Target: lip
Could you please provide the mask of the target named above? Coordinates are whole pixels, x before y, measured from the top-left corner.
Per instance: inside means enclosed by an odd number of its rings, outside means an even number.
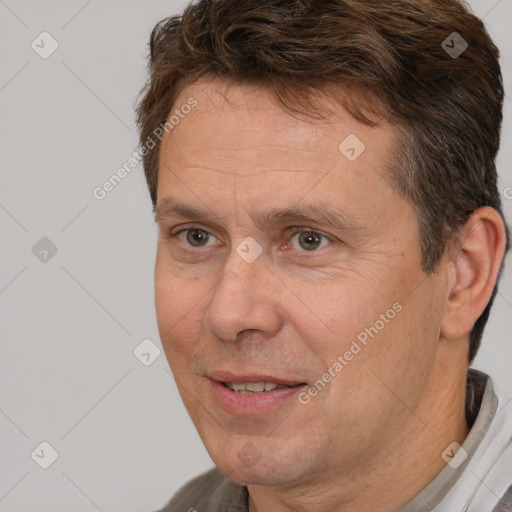
[[[269,382],[281,385],[292,386],[296,386],[300,384],[304,384],[304,381],[287,379],[274,376],[267,374],[245,373],[239,373],[235,374],[234,372],[226,371],[216,371],[206,376],[211,379],[218,382],[241,383]]]
[[[214,398],[221,408],[232,415],[243,416],[255,416],[270,412],[278,408],[281,408],[289,402],[308,385],[303,382],[269,375],[255,374],[236,374],[226,371],[217,371],[208,376],[212,387]],[[230,390],[223,384],[224,382],[235,383],[270,382],[280,385],[293,387],[276,389],[262,393],[252,394],[243,394]]]

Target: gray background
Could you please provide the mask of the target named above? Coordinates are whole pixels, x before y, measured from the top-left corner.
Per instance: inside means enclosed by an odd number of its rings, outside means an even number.
[[[153,511],[162,506],[184,481],[212,465],[180,401],[163,353],[147,367],[132,352],[146,338],[160,348],[153,303],[153,269],[157,237],[148,196],[140,165],[101,201],[92,197],[94,188],[101,185],[129,159],[137,143],[133,106],[144,80],[149,33],[156,22],[183,9],[186,2],[155,0],[140,2],[65,0],[0,0],[0,140],[1,148],[0,229],[2,238],[0,248],[0,512]],[[512,219],[512,152],[512,0],[474,0],[470,5],[484,19],[503,55],[502,60],[508,96],[505,105],[505,122],[499,166],[507,218]],[[509,263],[475,367],[492,374],[500,394],[512,399],[511,348],[512,282]],[[60,46],[50,57],[43,59],[30,46],[35,39],[39,52],[49,51],[52,41],[38,36],[46,30]],[[49,460],[49,449],[38,446],[45,440],[60,454],[46,471],[37,464]],[[35,246],[44,236],[51,240],[58,252],[42,253],[49,246]]]

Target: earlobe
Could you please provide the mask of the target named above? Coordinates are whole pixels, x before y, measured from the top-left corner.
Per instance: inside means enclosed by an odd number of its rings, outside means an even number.
[[[441,335],[448,339],[458,339],[468,334],[488,303],[495,285],[506,248],[506,231],[503,219],[497,211],[489,207],[484,207],[473,212],[462,229],[458,250],[452,261],[452,276],[449,287],[446,308],[441,330]]]

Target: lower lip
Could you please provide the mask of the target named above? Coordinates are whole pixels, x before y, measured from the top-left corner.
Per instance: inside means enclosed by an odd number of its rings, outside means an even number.
[[[301,385],[293,387],[280,388],[265,392],[251,394],[253,393],[246,394],[235,392],[229,389],[221,383],[213,380],[210,380],[216,398],[221,407],[229,413],[235,415],[241,415],[248,416],[261,414],[272,410],[282,405],[291,399],[307,386]]]

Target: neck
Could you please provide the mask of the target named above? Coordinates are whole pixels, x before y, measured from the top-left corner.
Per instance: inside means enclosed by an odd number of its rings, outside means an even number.
[[[371,461],[358,468],[352,468],[347,472],[342,463],[330,471],[289,487],[249,486],[249,512],[330,512],[334,510],[342,512],[394,512],[415,497],[446,465],[440,454],[454,441],[462,445],[469,431],[465,418],[465,393],[467,366],[457,373],[443,365],[435,371],[431,382],[438,383],[427,390],[419,408],[410,411],[408,421],[386,446],[381,447]]]

